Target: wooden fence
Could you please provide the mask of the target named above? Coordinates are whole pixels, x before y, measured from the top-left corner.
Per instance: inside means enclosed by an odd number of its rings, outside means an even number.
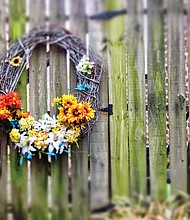
[[[90,212],[106,207],[110,204],[133,198],[138,200],[139,196],[149,196],[153,199],[163,200],[173,193],[179,190],[189,192],[187,146],[189,139],[189,125],[186,116],[189,111],[189,73],[188,69],[190,41],[190,30],[188,25],[190,21],[190,3],[185,0],[103,0],[67,0],[0,0],[0,52],[8,49],[11,44],[24,34],[39,25],[53,23],[64,26],[100,55],[104,63],[104,73],[102,78],[100,92],[101,108],[113,107],[113,115],[102,111],[96,124],[86,137],[81,140],[79,149],[74,148],[70,159],[66,153],[56,160],[52,158],[51,163],[45,158],[25,163],[19,167],[17,154],[10,143],[5,132],[1,130],[0,139],[0,219],[13,219],[17,220],[36,219],[74,219],[81,220],[90,219]],[[67,51],[63,51],[54,46],[49,48],[39,45],[33,52],[28,68],[23,72],[16,89],[21,95],[25,109],[29,109],[32,115],[37,117],[50,110],[49,97],[67,92],[68,87],[72,90],[76,85],[76,77],[72,76],[72,65],[68,68],[68,60]],[[49,89],[47,85],[47,78],[53,86]],[[127,8],[126,12],[122,10],[115,13],[113,11]],[[168,157],[170,162],[168,167]],[[170,151],[168,156],[168,147]]]

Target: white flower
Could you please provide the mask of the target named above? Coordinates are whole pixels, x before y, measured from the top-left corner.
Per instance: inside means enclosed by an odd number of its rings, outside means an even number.
[[[25,134],[27,133],[25,132],[21,134],[20,142],[15,144],[15,147],[19,147],[20,148],[23,155],[25,155],[26,152],[30,153],[31,154],[32,154],[31,151],[36,151],[36,150],[32,145],[32,144],[34,141],[35,137],[29,137]]]

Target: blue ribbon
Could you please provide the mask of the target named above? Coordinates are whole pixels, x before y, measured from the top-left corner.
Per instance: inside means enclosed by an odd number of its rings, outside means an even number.
[[[26,159],[31,160],[32,158],[32,154],[31,154],[27,152],[26,152],[24,156]]]
[[[55,158],[56,159],[57,159],[57,155],[56,154],[51,152],[47,152],[46,154],[50,156],[54,156]]]
[[[76,89],[75,87],[74,89],[78,91],[88,91],[90,88],[90,86],[85,82],[82,84],[77,85]]]

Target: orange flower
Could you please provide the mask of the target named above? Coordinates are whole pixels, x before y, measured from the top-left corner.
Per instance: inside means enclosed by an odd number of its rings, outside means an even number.
[[[11,92],[5,95],[0,96],[0,108],[7,107],[9,109],[13,108],[17,108],[21,107],[22,103],[22,100],[21,102],[20,97],[18,93],[16,92]]]
[[[30,112],[22,112],[22,110],[18,116],[18,119],[23,118],[28,118],[29,115],[30,117]]]
[[[62,98],[62,106],[65,107],[69,107],[73,105],[77,104],[77,100],[75,96],[71,95],[63,95]]]
[[[67,122],[68,118],[67,114],[68,112],[68,108],[59,107],[61,108],[57,108],[59,109],[59,113],[57,117],[59,121],[64,123]]]
[[[81,122],[82,118],[81,110],[80,105],[76,104],[78,105],[73,105],[69,108],[68,113],[68,122],[69,124],[75,122],[78,124]]]
[[[94,118],[95,112],[95,110],[91,108],[91,104],[87,102],[83,103],[85,102],[81,103],[80,104],[81,111],[82,115],[82,119],[85,121],[88,121],[93,118]]]
[[[11,114],[11,113],[8,109],[7,110],[5,106],[3,109],[0,109],[0,120],[2,120],[8,118]]]

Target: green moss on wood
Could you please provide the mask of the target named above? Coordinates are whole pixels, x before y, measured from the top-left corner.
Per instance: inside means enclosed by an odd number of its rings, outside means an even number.
[[[110,118],[110,125],[111,139],[110,141],[111,145],[112,183],[112,192],[113,200],[119,196],[128,195],[129,186],[128,183],[129,178],[128,163],[128,134],[127,111],[126,83],[126,49],[125,44],[122,39],[125,29],[124,16],[119,16],[107,22],[106,23],[107,44],[109,53],[109,70],[110,68],[109,77],[109,102],[113,104],[113,110],[114,114]],[[113,10],[119,7],[125,7],[124,5],[125,1],[117,2],[119,1],[106,1],[106,10]]]

